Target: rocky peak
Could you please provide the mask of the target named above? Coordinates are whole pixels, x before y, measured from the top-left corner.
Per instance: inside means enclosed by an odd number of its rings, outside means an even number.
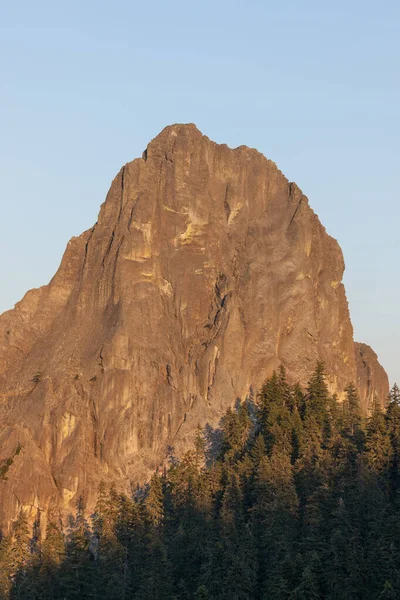
[[[387,377],[375,358],[363,350],[360,368],[360,346],[355,346],[342,277],[344,268],[342,253],[336,241],[328,235],[299,188],[287,180],[272,161],[244,145],[233,150],[224,145],[214,144],[192,124],[167,126],[148,146],[142,157],[125,165],[114,179],[95,226],[69,242],[59,269],[48,285],[28,293],[16,307],[0,316],[0,459],[12,456],[18,443],[23,444],[0,488],[0,518],[7,522],[23,507],[32,514],[56,503],[67,510],[84,490],[91,503],[101,477],[112,479],[126,490],[147,479],[173,445],[177,454],[190,445],[196,425],[217,424],[224,410],[237,399],[255,394],[266,377],[282,363],[292,381],[306,382],[319,359],[326,362],[330,389],[341,394],[348,381],[358,381],[365,410],[375,388],[383,397],[387,392]]]

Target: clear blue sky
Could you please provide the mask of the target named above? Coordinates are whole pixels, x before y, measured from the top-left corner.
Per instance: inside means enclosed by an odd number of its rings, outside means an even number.
[[[400,285],[399,188],[400,118],[400,2],[396,1],[345,0],[228,1],[224,0],[135,2],[131,0],[15,0],[0,4],[0,312],[13,306],[28,289],[46,283],[55,272],[68,239],[92,225],[112,179],[122,164],[140,155],[149,140],[167,124],[192,121],[213,140],[235,147],[242,144],[255,147],[274,160],[290,180],[298,182],[330,234],[339,240],[347,262],[345,280],[356,339],[373,345],[392,380],[400,381]]]

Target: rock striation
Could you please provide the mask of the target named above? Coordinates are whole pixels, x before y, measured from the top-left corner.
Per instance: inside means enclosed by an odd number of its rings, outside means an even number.
[[[326,362],[331,390],[341,394],[348,381],[356,381],[363,393],[362,403],[366,410],[375,391],[384,399],[388,390],[387,376],[369,347],[355,344],[342,277],[345,263],[339,245],[326,232],[300,189],[284,177],[275,164],[256,151],[243,146],[233,149],[213,143],[192,124],[167,126],[149,145],[142,157],[126,164],[116,176],[93,228],[69,242],[59,269],[48,285],[31,291],[12,310],[0,315],[0,460],[14,457],[5,481],[0,482],[0,521],[8,523],[23,506],[32,516],[54,504],[68,510],[83,491],[92,502],[100,478],[114,479],[125,490],[144,482],[173,446],[178,453],[187,447],[198,424],[217,424],[222,412],[237,399],[256,394],[261,383],[282,363],[291,380],[306,383],[318,359]]]

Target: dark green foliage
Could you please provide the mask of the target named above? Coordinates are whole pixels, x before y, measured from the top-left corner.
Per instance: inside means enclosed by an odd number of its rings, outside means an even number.
[[[19,456],[23,447],[20,443],[19,441],[17,445],[17,446],[12,456],[11,456],[4,460],[0,463],[0,481],[3,480],[7,479],[7,473],[13,463],[16,456]]]
[[[391,496],[393,501],[399,503],[400,479],[400,391],[396,383],[391,390],[389,396],[389,402],[386,413],[386,421],[389,432],[390,440],[390,448],[389,463],[388,467],[389,471]]]
[[[207,588],[203,585],[201,585],[196,591],[194,596],[194,600],[208,600],[210,597]]]
[[[325,381],[325,370],[323,362],[318,362],[315,370],[309,382],[307,390],[307,394],[302,404],[302,413],[306,422],[309,419],[314,419],[322,429],[326,425],[327,415],[327,409],[329,397],[327,385]]]
[[[366,425],[366,437],[364,453],[367,458],[370,469],[374,471],[377,476],[385,472],[389,464],[391,452],[391,444],[385,417],[375,397],[372,409],[372,413]]]
[[[5,480],[7,478],[6,476],[8,471],[10,467],[13,463],[13,459],[14,458],[10,457],[6,459],[5,459],[0,466],[0,481],[1,479]]]
[[[42,379],[42,373],[40,372],[36,372],[38,373],[35,373],[31,380],[33,383],[38,384]]]
[[[322,363],[318,363],[305,392],[298,386],[289,386],[283,367],[266,381],[254,405],[244,402],[229,410],[221,421],[221,441],[216,458],[209,458],[202,430],[198,428],[193,449],[172,464],[167,472],[154,474],[147,488],[132,499],[101,482],[95,512],[89,521],[82,498],[78,500],[76,514],[64,532],[58,514],[49,515],[44,540],[40,535],[41,525],[38,519],[33,538],[22,510],[10,534],[0,539],[0,599],[37,600],[250,600],[372,600],[400,598],[400,392],[396,385],[390,392],[386,412],[381,411],[377,398],[368,419],[361,416],[357,391],[352,383],[346,387],[342,403],[329,394]],[[10,462],[21,452],[19,445]]]
[[[239,404],[238,410],[229,409],[222,420],[222,446],[220,458],[227,462],[234,462],[245,449],[251,427],[251,422],[248,403]]]
[[[61,587],[58,572],[60,565],[64,559],[65,555],[64,537],[62,531],[61,519],[57,512],[50,512],[48,518],[46,536],[42,543],[41,552],[41,559],[39,567],[37,571],[36,581],[39,593],[41,599],[48,600],[59,596],[61,592]]]
[[[91,598],[94,580],[94,575],[93,562],[89,551],[90,543],[90,531],[86,515],[86,508],[84,499],[81,496],[77,501],[75,518],[71,518],[69,523],[67,541],[65,549],[65,559],[63,565],[63,572],[62,589],[65,600],[71,600],[78,598],[85,600]]]
[[[398,599],[398,595],[389,581],[386,581],[383,589],[381,594],[379,596],[379,600],[396,600]]]

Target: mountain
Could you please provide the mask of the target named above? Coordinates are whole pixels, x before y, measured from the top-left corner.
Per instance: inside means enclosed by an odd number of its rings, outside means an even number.
[[[362,392],[362,406],[366,412],[376,392],[383,404],[388,392],[388,378],[372,349],[355,343],[342,279],[344,264],[339,244],[328,235],[300,189],[288,181],[275,164],[255,150],[242,146],[233,150],[224,145],[214,144],[192,124],[167,126],[148,146],[142,157],[125,165],[114,179],[95,226],[69,242],[58,271],[47,286],[28,292],[15,308],[0,316],[0,460],[9,461],[0,488],[0,521],[9,522],[22,507],[32,516],[54,504],[68,510],[83,491],[91,504],[101,477],[115,480],[126,491],[145,481],[172,450],[177,454],[191,445],[197,424],[216,426],[223,412],[239,398],[255,395],[263,381],[281,364],[286,367],[288,380],[306,382],[319,359],[325,362],[330,390],[341,395],[348,381],[357,382]]]

